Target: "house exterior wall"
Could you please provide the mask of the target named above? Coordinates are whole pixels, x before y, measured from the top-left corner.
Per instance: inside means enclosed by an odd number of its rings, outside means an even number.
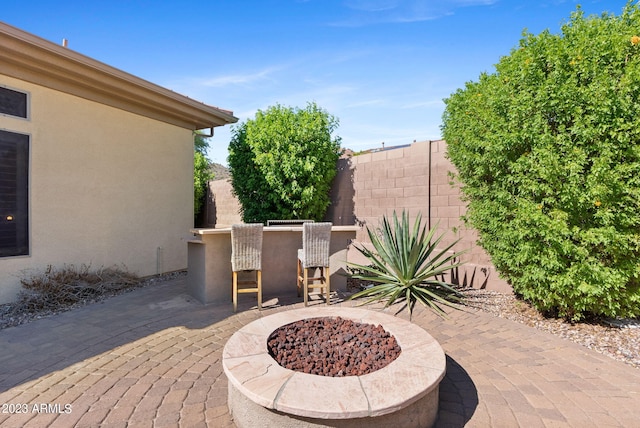
[[[50,266],[90,264],[95,268],[123,265],[131,272],[144,276],[186,268],[189,231],[193,224],[193,139],[191,130],[180,127],[9,77],[0,74],[0,85],[30,93],[30,118],[26,120],[0,115],[0,129],[30,135],[29,193],[30,225],[30,256],[0,258],[0,303],[13,300],[20,288],[19,278],[26,271],[38,271]]]

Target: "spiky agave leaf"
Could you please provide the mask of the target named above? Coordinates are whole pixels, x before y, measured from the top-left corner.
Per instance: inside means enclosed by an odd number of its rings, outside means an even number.
[[[449,253],[458,240],[442,249],[437,248],[445,235],[443,234],[434,239],[438,225],[429,230],[423,224],[420,212],[411,228],[409,221],[409,214],[404,210],[400,220],[394,210],[392,222],[384,215],[381,227],[377,229],[366,229],[374,250],[361,246],[354,247],[370,261],[368,266],[350,263],[354,267],[364,273],[351,275],[352,278],[370,281],[377,284],[352,295],[349,299],[368,298],[361,305],[385,301],[385,309],[397,301],[405,301],[411,319],[414,305],[418,302],[442,316],[447,316],[443,307],[457,308],[458,304],[463,303],[463,297],[452,285],[437,279],[443,274],[460,266],[456,261],[465,252]]]

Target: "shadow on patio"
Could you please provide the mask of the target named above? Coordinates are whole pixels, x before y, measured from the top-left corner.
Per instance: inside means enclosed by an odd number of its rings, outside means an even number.
[[[265,300],[265,309],[261,312],[251,308],[251,298],[242,299],[238,314],[233,314],[231,304],[203,306],[186,293],[186,279],[179,278],[121,295],[102,302],[0,331],[0,403],[8,411],[0,414],[0,426],[194,426],[233,427],[227,407],[227,381],[221,366],[222,349],[228,338],[241,327],[259,317],[301,306],[295,294]],[[454,311],[447,320],[421,309],[417,309],[412,320],[438,340],[447,355],[447,374],[441,385],[439,426],[580,426],[589,425],[632,426],[640,419],[640,371],[575,344],[522,325],[475,311]],[[25,404],[26,413],[9,412],[9,404]]]

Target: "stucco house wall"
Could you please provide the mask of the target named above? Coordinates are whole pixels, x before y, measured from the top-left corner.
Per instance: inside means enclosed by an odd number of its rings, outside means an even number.
[[[30,116],[26,119],[0,114],[0,130],[29,135],[29,255],[0,258],[0,303],[14,300],[20,288],[19,278],[25,274],[52,266],[89,264],[95,268],[119,265],[136,274],[145,276],[187,268],[187,244],[193,224],[193,130],[234,122],[231,112],[220,111],[221,121],[214,123],[196,117],[190,125],[187,120],[166,118],[138,106],[128,107],[98,95],[78,96],[79,91],[53,88],[44,79],[43,84],[35,83],[37,76],[24,79],[18,78],[15,69],[3,66],[0,47],[0,86],[28,93]],[[128,75],[124,76],[135,85],[163,94],[160,88]],[[174,104],[189,101],[162,98],[157,104],[166,104],[165,112]],[[11,35],[33,37],[12,28],[7,28]],[[218,112],[203,104],[202,108],[214,117]],[[107,65],[97,64],[107,72],[113,72]],[[49,47],[45,41],[35,39],[35,43]],[[50,47],[55,55],[58,48]]]

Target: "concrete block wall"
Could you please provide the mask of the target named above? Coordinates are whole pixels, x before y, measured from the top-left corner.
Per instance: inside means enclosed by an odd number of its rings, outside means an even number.
[[[478,288],[483,287],[506,292],[511,288],[506,282],[500,279],[485,251],[476,245],[477,237],[475,230],[466,228],[460,218],[466,211],[466,205],[462,200],[459,186],[452,182],[450,175],[455,169],[446,156],[446,141],[431,141],[415,142],[409,146],[388,149],[341,159],[332,194],[332,205],[327,218],[335,224],[357,224],[363,226],[356,239],[366,245],[369,241],[366,227],[373,228],[379,226],[383,215],[391,216],[394,210],[399,214],[405,209],[409,212],[412,223],[420,212],[425,225],[438,226],[438,233],[445,233],[441,248],[457,240],[454,251],[467,251],[460,259],[466,264],[456,272],[454,280]],[[360,263],[364,261],[355,256],[353,262]]]
[[[238,200],[232,192],[232,186],[230,180],[218,180],[214,181],[210,181],[207,196],[207,202],[205,205],[204,222],[203,227],[215,227],[220,228],[229,227],[233,224],[242,222],[240,211],[241,206]]]
[[[483,249],[476,245],[477,234],[475,230],[466,228],[460,218],[466,211],[466,205],[462,200],[459,186],[451,181],[450,173],[455,168],[446,157],[446,141],[418,141],[410,145],[339,159],[337,167],[338,171],[333,183],[331,193],[331,203],[325,219],[337,225],[359,225],[363,228],[357,233],[356,241],[367,245],[370,241],[365,227],[374,228],[379,226],[384,215],[391,216],[394,210],[400,215],[404,208],[409,212],[412,223],[420,212],[425,225],[438,227],[439,233],[445,233],[441,248],[459,239],[453,251],[468,250],[460,259],[466,264],[456,272],[454,280],[477,288],[481,287],[501,291],[508,291],[512,288],[498,277],[489,257]],[[211,181],[206,214],[207,227],[226,227],[241,220],[239,203],[232,193],[230,180]],[[361,263],[366,262],[359,258],[357,251],[349,250],[350,261]]]
[[[412,221],[420,211],[427,221],[428,191],[428,142],[415,143],[411,146],[385,150],[351,157],[351,170],[353,174],[354,198],[354,216],[358,224],[364,226],[375,227],[380,224],[381,219],[384,215],[391,216],[394,210],[399,213],[404,209],[408,210]],[[364,229],[358,234],[357,239],[364,242],[368,241],[367,233]]]
[[[466,227],[460,217],[466,213],[466,205],[463,201],[459,183],[455,182],[451,176],[455,169],[453,165],[446,157],[446,142],[442,140],[430,142],[431,156],[431,224],[438,223],[442,230],[448,230],[448,237],[442,242],[446,245],[455,241],[459,240],[454,249],[458,251],[468,251],[460,258],[466,264],[458,273],[459,277],[457,280],[462,283],[467,283],[477,288],[483,287],[500,291],[507,291],[511,290],[510,284],[500,278],[488,255],[481,247],[476,244],[478,237],[477,231]]]

